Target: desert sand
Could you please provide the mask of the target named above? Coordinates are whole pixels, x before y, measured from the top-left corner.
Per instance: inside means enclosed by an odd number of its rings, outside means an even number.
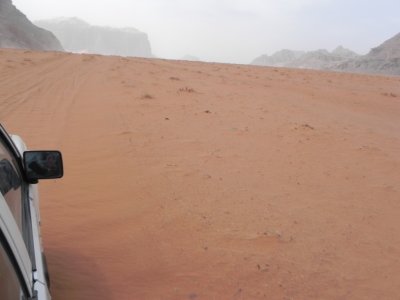
[[[0,120],[9,132],[18,133],[32,149],[60,149],[64,157],[65,177],[57,181],[44,181],[40,183],[42,232],[52,283],[53,299],[399,299],[400,290],[400,78],[208,63],[7,50],[0,52]]]

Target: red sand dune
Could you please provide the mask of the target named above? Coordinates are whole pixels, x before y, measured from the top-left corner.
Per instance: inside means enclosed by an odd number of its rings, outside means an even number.
[[[0,120],[9,131],[20,134],[31,148],[58,148],[64,153],[65,179],[40,183],[43,237],[51,274],[53,299],[398,299],[400,290],[400,78],[205,63],[5,50],[0,50]]]

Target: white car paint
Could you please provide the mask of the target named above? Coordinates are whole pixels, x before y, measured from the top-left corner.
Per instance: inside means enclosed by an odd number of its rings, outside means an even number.
[[[41,300],[51,300],[48,284],[46,278],[46,266],[43,257],[43,248],[41,239],[40,226],[39,197],[37,184],[24,183],[28,185],[28,194],[30,222],[32,229],[32,238],[33,254],[31,258],[19,228],[10,209],[1,193],[0,194],[0,229],[4,236],[18,265],[18,269],[28,290],[28,299]],[[16,135],[9,135],[10,138],[21,157],[27,149],[26,145],[20,137]]]

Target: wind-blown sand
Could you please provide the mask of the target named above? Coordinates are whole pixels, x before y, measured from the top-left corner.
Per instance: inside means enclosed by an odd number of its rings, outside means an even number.
[[[64,153],[65,179],[41,183],[42,233],[52,279],[53,299],[395,299],[400,295],[400,78],[190,62],[0,50],[0,120],[9,131],[21,135],[31,149],[56,148]]]

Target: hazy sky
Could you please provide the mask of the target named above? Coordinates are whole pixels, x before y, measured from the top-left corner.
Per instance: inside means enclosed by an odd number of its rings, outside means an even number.
[[[196,56],[203,60],[225,62],[248,63],[261,54],[271,54],[276,51],[285,48],[296,50],[313,50],[324,48],[331,50],[337,46],[342,45],[355,51],[364,54],[387,39],[400,32],[400,0],[56,0],[12,0],[15,5],[32,20],[75,16],[95,25],[105,25],[117,27],[134,27],[148,34],[153,53],[158,57],[167,58],[180,58],[186,55]]]

